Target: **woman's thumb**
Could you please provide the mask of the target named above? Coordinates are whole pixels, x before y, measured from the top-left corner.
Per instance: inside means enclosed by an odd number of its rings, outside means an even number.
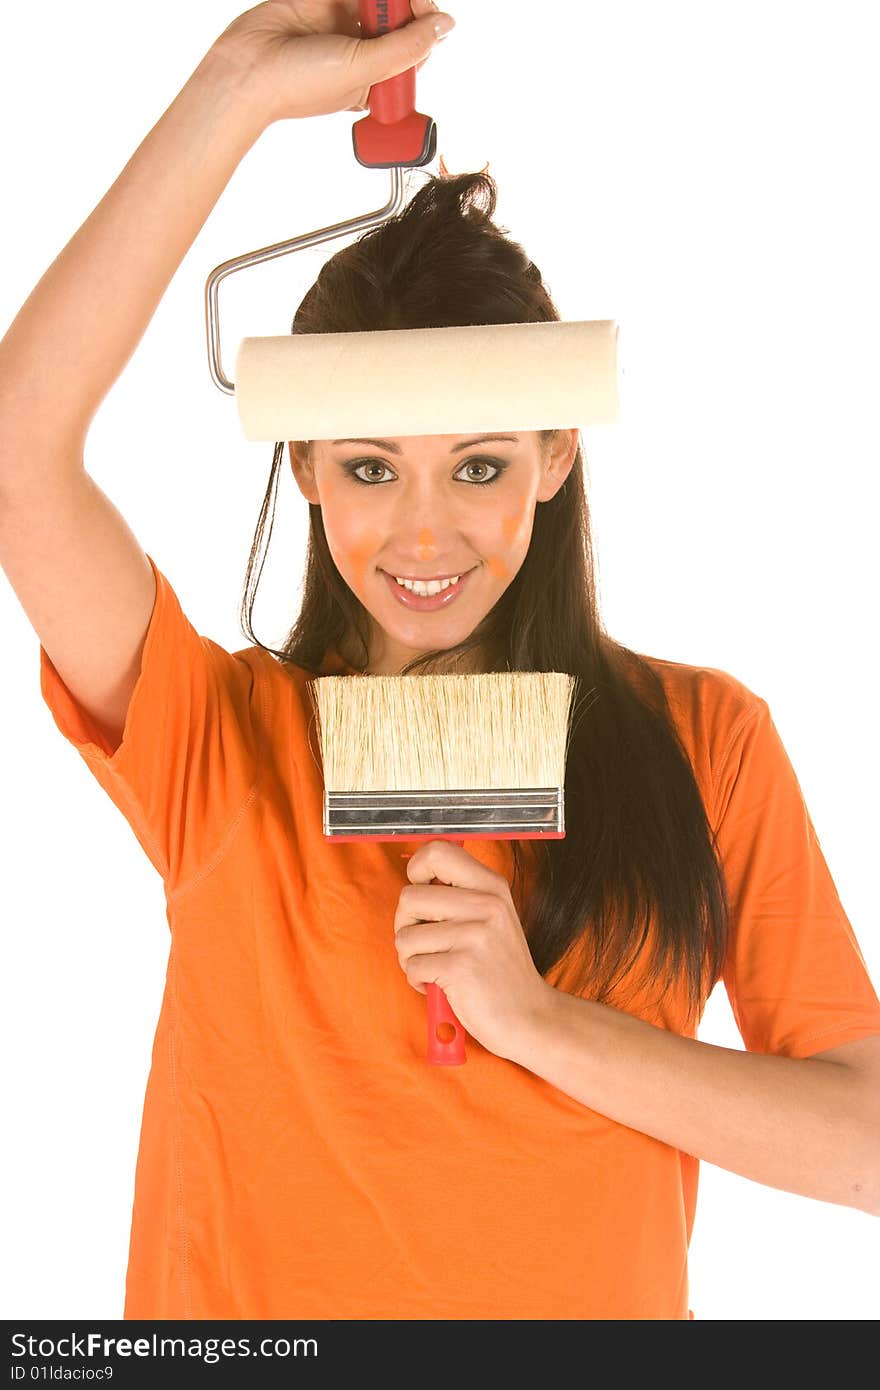
[[[449,15],[440,11],[433,11],[386,34],[362,40],[358,55],[363,70],[359,74],[369,86],[412,68],[425,59],[439,40],[454,27],[456,21]]]

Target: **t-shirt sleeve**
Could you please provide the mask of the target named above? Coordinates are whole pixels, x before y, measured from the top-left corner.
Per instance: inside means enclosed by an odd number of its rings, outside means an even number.
[[[128,821],[146,854],[166,883],[166,892],[177,891],[199,875],[223,849],[255,790],[259,765],[258,742],[260,732],[259,687],[245,654],[232,654],[196,631],[183,612],[171,584],[148,555],[158,589],[143,649],[140,672],[129,703],[123,736],[115,750],[66,686],[41,644],[40,649],[40,690],[57,726]]]
[[[753,693],[750,709],[739,721],[715,781],[717,837],[731,904],[731,939],[722,976],[737,1025],[748,1051],[803,1057],[880,1032],[880,1004],[851,924],[845,913],[817,837],[795,773],[765,701]]]

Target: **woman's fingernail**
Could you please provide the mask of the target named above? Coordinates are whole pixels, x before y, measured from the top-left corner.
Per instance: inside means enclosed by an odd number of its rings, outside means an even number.
[[[452,30],[455,25],[455,21],[450,15],[442,14],[438,19],[434,21],[434,32],[438,37],[443,36]]]

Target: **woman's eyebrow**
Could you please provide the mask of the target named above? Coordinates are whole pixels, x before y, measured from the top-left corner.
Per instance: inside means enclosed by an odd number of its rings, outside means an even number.
[[[400,446],[391,441],[366,438],[350,438],[332,440],[333,445],[345,444],[349,443],[370,445],[392,453],[401,454],[403,451]],[[498,435],[487,434],[474,437],[454,446],[449,451],[453,453],[459,452],[474,445],[490,441],[502,441],[514,443],[518,443],[520,439],[516,436]]]

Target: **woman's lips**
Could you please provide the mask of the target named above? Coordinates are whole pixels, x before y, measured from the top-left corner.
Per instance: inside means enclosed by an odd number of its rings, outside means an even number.
[[[394,577],[383,570],[382,573],[395,599],[404,607],[417,611],[431,611],[446,607],[455,600],[465,587],[473,570],[463,573],[457,582],[434,595],[422,596],[398,584]]]

